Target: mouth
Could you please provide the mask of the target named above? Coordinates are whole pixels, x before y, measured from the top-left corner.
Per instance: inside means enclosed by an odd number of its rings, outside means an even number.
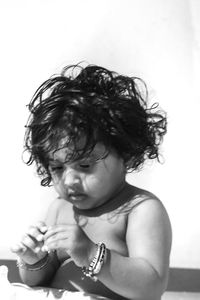
[[[86,195],[85,194],[77,193],[69,193],[68,196],[69,199],[74,202],[75,201],[84,201],[82,200],[86,199]]]

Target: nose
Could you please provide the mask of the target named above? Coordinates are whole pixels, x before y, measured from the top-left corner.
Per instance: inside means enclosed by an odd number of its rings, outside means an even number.
[[[69,169],[65,171],[64,176],[64,183],[66,186],[66,187],[70,188],[79,187],[81,183],[81,179],[77,171],[70,169]]]

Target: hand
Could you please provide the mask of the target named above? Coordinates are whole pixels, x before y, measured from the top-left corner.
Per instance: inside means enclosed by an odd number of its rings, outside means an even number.
[[[81,267],[84,266],[89,266],[89,264],[93,258],[96,250],[96,246],[88,237],[84,232],[79,225],[75,224],[61,224],[50,227],[44,236],[44,245],[43,249],[51,251],[52,250],[62,249],[66,251],[71,257],[77,266]]]
[[[33,264],[37,262],[43,258],[46,254],[46,252],[42,251],[42,247],[44,244],[44,235],[47,231],[47,227],[44,222],[38,222],[38,223],[34,225],[29,227],[29,228],[20,241],[16,244],[11,247],[11,251],[19,256],[24,262],[29,264]]]

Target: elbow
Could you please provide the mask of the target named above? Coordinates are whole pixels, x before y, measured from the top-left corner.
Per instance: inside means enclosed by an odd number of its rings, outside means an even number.
[[[159,272],[156,268],[149,264],[150,269],[149,280],[146,281],[146,288],[143,288],[141,291],[141,297],[137,298],[140,300],[160,300],[163,294],[167,288],[169,275],[169,265],[165,267],[165,269],[161,272]]]
[[[161,300],[161,298],[167,287],[168,281],[168,273],[161,277],[154,269],[153,275],[152,273],[150,277],[148,278],[150,279],[145,281],[137,290],[134,290],[132,295],[129,299],[146,300]],[[133,296],[134,293],[134,298]]]
[[[156,273],[153,279],[151,280],[146,284],[146,288],[141,289],[137,299],[140,300],[160,300],[167,287],[168,281],[168,276],[161,277],[157,274]]]
[[[152,285],[148,287],[148,286],[145,287],[136,293],[134,290],[134,299],[141,300],[161,300],[161,297],[163,293],[164,292],[159,284],[150,284]],[[133,299],[133,296],[132,296],[128,299]]]
[[[140,300],[161,300],[161,296],[162,296],[165,290],[163,281],[161,279],[157,278],[158,279],[150,280],[150,281],[145,283],[139,287],[137,288],[130,288],[129,291],[130,292],[126,291],[126,295],[125,296],[126,298],[131,300],[135,299]]]

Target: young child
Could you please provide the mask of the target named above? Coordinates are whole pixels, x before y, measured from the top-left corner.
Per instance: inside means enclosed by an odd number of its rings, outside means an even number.
[[[166,131],[166,119],[164,114],[154,106],[148,107],[145,84],[140,79],[123,76],[98,66],[90,65],[84,68],[79,65],[66,67],[61,74],[50,78],[39,87],[29,105],[30,115],[26,128],[25,148],[30,154],[28,164],[36,163],[38,173],[41,177],[41,185],[48,186],[52,183],[59,196],[49,207],[46,219],[30,227],[18,244],[12,247],[12,251],[19,256],[19,271],[23,282],[31,286],[45,286],[74,291],[82,291],[114,299],[127,299],[158,300],[166,289],[171,245],[171,230],[169,218],[161,201],[152,193],[126,183],[126,172],[139,170],[146,159],[159,159],[159,146]],[[141,87],[145,87],[144,96]]]

